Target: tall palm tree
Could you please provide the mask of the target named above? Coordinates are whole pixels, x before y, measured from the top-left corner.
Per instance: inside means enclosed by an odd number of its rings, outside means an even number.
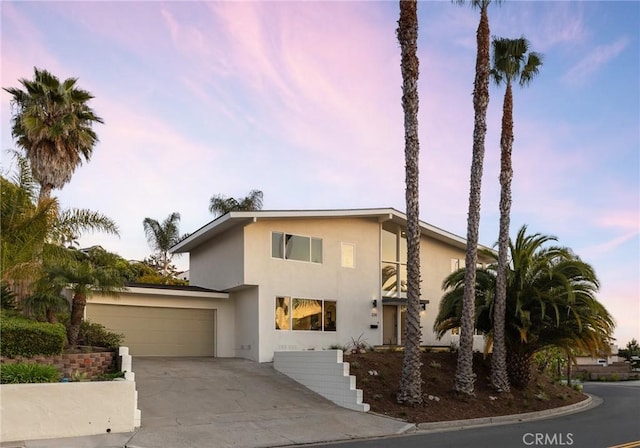
[[[477,31],[477,51],[475,76],[473,96],[474,117],[473,145],[470,178],[470,186],[467,231],[467,241],[465,263],[465,282],[467,286],[465,290],[463,311],[460,329],[460,343],[454,380],[454,390],[469,395],[474,395],[475,374],[473,372],[473,339],[474,329],[473,325],[475,286],[475,270],[477,263],[477,249],[480,218],[481,186],[485,148],[485,139],[487,127],[486,118],[489,99],[490,45],[490,30],[487,9],[492,0],[471,0],[469,5],[480,10],[480,20]],[[454,0],[459,4],[465,4],[465,0]]]
[[[419,199],[419,162],[418,113],[419,102],[417,85],[419,76],[419,62],[417,54],[418,21],[416,0],[400,0],[400,15],[398,23],[397,35],[401,50],[401,68],[403,83],[402,105],[404,112],[405,146],[405,173],[406,195],[407,233],[407,299],[406,326],[402,373],[397,398],[397,402],[414,405],[422,403],[420,344],[421,340],[420,313],[420,252]]]
[[[498,247],[497,286],[496,296],[494,304],[493,329],[493,347],[491,379],[492,385],[496,390],[508,392],[510,388],[508,379],[504,335],[506,296],[506,281],[511,202],[511,184],[513,176],[512,161],[512,150],[514,138],[513,129],[513,101],[512,84],[515,80],[522,86],[527,86],[538,73],[542,62],[542,56],[534,52],[528,53],[529,41],[522,37],[517,39],[493,38],[493,62],[491,72],[491,77],[498,86],[506,83],[506,88],[503,105],[502,130],[500,143],[501,149],[501,159],[500,182],[501,187],[500,204],[500,217]]]
[[[523,226],[519,231],[515,241],[510,241],[509,247],[511,260],[506,279],[506,309],[505,342],[507,350],[508,374],[511,385],[521,388],[526,386],[530,381],[532,357],[535,353],[550,347],[556,347],[564,351],[575,349],[595,354],[609,348],[615,325],[612,317],[596,297],[599,286],[597,277],[592,267],[583,261],[568,248],[547,244],[556,241],[555,237],[538,234],[526,235],[527,227]],[[441,301],[439,312],[434,324],[434,330],[440,338],[449,330],[460,326],[465,285],[463,269],[451,274],[442,284],[446,291]],[[477,268],[475,321],[477,328],[492,337],[493,326],[492,319],[497,286],[497,264],[493,263],[486,268]]]
[[[13,88],[3,88],[13,96],[12,103],[14,110],[12,118],[12,134],[19,147],[23,148],[30,163],[33,175],[40,185],[39,202],[49,197],[53,189],[59,189],[69,182],[75,169],[81,164],[83,159],[89,162],[94,146],[99,140],[92,127],[94,123],[104,123],[87,104],[93,97],[90,92],[76,87],[77,78],[68,78],[62,82],[48,71],[34,68],[34,80],[22,79],[18,80],[25,89]]]
[[[209,209],[215,216],[221,216],[232,211],[244,211],[261,210],[263,205],[263,192],[259,190],[251,190],[247,196],[241,199],[237,199],[218,194],[211,197]]]
[[[169,249],[185,237],[180,237],[179,228],[180,213],[172,213],[161,223],[154,219],[148,217],[144,219],[143,224],[146,237],[149,244],[158,254],[161,266],[161,273],[163,277],[168,278],[170,273],[170,263],[173,255],[169,253]]]

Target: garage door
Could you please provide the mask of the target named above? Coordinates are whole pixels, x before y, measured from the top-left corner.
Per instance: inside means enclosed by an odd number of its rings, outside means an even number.
[[[100,323],[110,330],[125,334],[124,345],[128,346],[132,355],[143,356],[215,356],[214,334],[215,310],[129,306],[98,304],[87,304],[86,311],[87,317],[90,321]]]

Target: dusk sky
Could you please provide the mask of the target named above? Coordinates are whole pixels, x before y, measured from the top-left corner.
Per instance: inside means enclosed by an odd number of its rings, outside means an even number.
[[[106,124],[95,127],[100,140],[89,163],[80,167],[64,190],[54,191],[64,207],[91,208],[116,220],[122,236],[88,235],[79,241],[82,247],[97,244],[128,259],[143,259],[151,253],[141,224],[146,216],[162,221],[172,212],[181,213],[181,232],[192,232],[213,219],[207,208],[212,194],[244,197],[252,188],[264,191],[264,210],[392,207],[404,212],[404,148],[399,45],[395,35],[399,11],[396,1],[326,2],[1,2],[1,86],[18,87],[18,78],[33,78],[33,66],[47,69],[62,79],[77,76],[79,85],[96,95],[90,104]],[[512,235],[525,223],[530,231],[553,235],[594,267],[601,281],[600,299],[617,320],[616,336],[621,346],[640,333],[640,2],[506,1],[489,9],[492,36],[528,38],[534,51],[544,53],[544,66],[528,88],[514,90],[514,121]],[[419,2],[420,115],[420,219],[464,237],[466,232],[473,123],[472,93],[476,51],[475,34],[479,18],[478,11],[446,2]],[[493,247],[498,235],[499,140],[504,89],[492,85],[482,192],[480,243]],[[5,151],[16,147],[10,135],[10,95],[2,90],[1,118],[2,170],[11,171],[12,161]],[[188,268],[188,256],[173,259],[179,267]]]

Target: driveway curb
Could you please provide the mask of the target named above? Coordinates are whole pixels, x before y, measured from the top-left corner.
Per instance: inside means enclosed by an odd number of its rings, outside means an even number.
[[[594,400],[593,395],[587,394],[587,398],[583,401],[562,407],[527,413],[490,417],[462,420],[424,423],[418,423],[416,426],[416,431],[425,433],[430,432],[460,430],[475,427],[494,425],[517,423],[542,419],[564,415],[583,411],[590,407],[595,407],[603,401],[599,399]]]

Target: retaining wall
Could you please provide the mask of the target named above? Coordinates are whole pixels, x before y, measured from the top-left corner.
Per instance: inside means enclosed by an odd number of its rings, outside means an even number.
[[[85,376],[88,379],[93,379],[105,373],[111,372],[115,367],[115,361],[116,357],[114,351],[105,351],[103,352],[73,353],[49,356],[39,356],[29,357],[17,356],[13,358],[4,357],[0,357],[0,363],[6,364],[23,363],[32,363],[52,365],[59,371],[61,375],[70,378],[75,375]]]
[[[325,350],[319,351],[310,350],[306,351],[274,351],[274,368],[338,405],[353,410],[365,412],[369,411],[370,405],[362,402],[363,398],[362,390],[356,388],[356,381],[355,376],[349,374],[349,363],[343,361],[343,350]]]
[[[118,352],[122,359],[123,370],[128,366],[125,379],[113,381],[25,384],[8,384],[0,385],[0,439],[4,442],[41,439],[75,437],[115,432],[131,432],[140,425],[141,414],[137,407],[137,394],[128,348],[122,346]]]

